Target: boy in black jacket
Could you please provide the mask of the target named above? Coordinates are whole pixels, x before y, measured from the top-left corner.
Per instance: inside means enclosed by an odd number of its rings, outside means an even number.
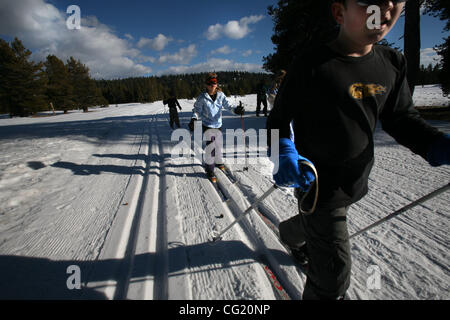
[[[346,221],[346,214],[349,206],[362,198],[368,191],[368,177],[374,161],[374,148],[373,135],[377,121],[381,121],[383,129],[403,145],[424,158],[433,166],[450,164],[450,135],[445,135],[423,121],[414,107],[406,78],[406,62],[404,56],[390,48],[373,44],[383,39],[395,24],[406,1],[366,0],[342,0],[332,2],[332,13],[340,28],[338,38],[331,43],[310,49],[294,61],[282,85],[267,123],[268,129],[280,129],[279,170],[274,176],[276,183],[283,186],[294,186],[306,192],[314,181],[314,174],[308,169],[299,169],[298,159],[312,162],[318,171],[319,189],[317,208],[312,215],[299,215],[281,223],[279,227],[282,240],[292,248],[294,254],[307,265],[307,280],[303,294],[303,299],[336,299],[343,298],[350,284],[351,262],[349,238]],[[381,10],[381,25],[374,29],[368,26],[367,6],[377,4]],[[295,145],[289,138],[289,125],[292,120],[294,125]]]

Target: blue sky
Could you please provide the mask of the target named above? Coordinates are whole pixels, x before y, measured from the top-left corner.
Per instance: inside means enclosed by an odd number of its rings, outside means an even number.
[[[17,36],[24,41],[25,46],[33,51],[33,59],[42,60],[49,54],[54,54],[64,60],[71,56],[79,59],[89,67],[94,78],[118,78],[132,76],[140,76],[227,70],[262,71],[262,58],[273,52],[271,37],[273,33],[273,21],[267,14],[267,7],[278,2],[274,0],[239,0],[217,1],[195,0],[182,1],[176,0],[141,1],[135,0],[22,0],[16,1],[0,0],[0,36],[8,41]],[[442,43],[444,23],[434,18],[424,16],[421,24],[422,30],[423,63],[427,64],[432,61],[436,54],[430,49],[436,45]],[[68,17],[66,10],[69,5],[78,5],[81,10],[81,30],[68,30],[65,24]],[[401,20],[388,37],[388,41],[397,43],[402,48],[402,40],[398,40],[402,34],[403,24]]]

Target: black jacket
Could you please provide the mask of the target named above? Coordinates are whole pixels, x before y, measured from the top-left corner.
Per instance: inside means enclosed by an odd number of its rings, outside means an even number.
[[[319,207],[332,208],[347,206],[361,199],[367,192],[368,177],[374,161],[374,148],[373,135],[378,120],[381,120],[382,128],[398,142],[425,158],[431,142],[441,133],[422,120],[414,107],[406,79],[406,62],[404,56],[393,49],[383,46],[375,46],[369,54],[363,57],[340,56],[327,46],[323,45],[312,49],[294,60],[276,98],[274,108],[271,112],[267,124],[268,129],[280,129],[280,138],[289,138],[289,123],[294,120],[295,145],[299,153],[313,162],[318,170],[319,178]]]
[[[182,110],[182,109],[177,99],[173,97],[168,99],[167,99],[163,101],[164,106],[165,105],[168,104],[168,107],[172,109],[173,107],[176,110],[177,105],[179,109]]]

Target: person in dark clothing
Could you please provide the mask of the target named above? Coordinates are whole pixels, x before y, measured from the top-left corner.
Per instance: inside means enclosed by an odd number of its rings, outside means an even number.
[[[307,279],[303,294],[303,299],[343,299],[350,284],[351,260],[349,237],[347,226],[347,213],[349,206],[361,199],[368,191],[368,179],[374,160],[374,133],[377,122],[381,122],[382,128],[398,142],[421,156],[433,166],[450,165],[450,135],[442,133],[425,122],[415,110],[406,77],[406,61],[402,54],[388,47],[373,45],[384,37],[395,24],[404,6],[404,1],[339,0],[332,3],[332,13],[340,28],[338,38],[330,43],[310,48],[294,60],[282,84],[267,122],[268,130],[279,129],[279,170],[273,174],[277,185],[296,187],[298,192],[307,192],[316,177],[307,167],[301,169],[298,164],[299,159],[313,163],[317,169],[319,182],[319,192],[316,210],[310,215],[301,214],[279,223],[280,237],[307,266]],[[382,25],[377,29],[368,29],[366,22],[368,18],[367,7],[372,4],[380,5]],[[294,128],[294,141],[289,139],[291,120]],[[312,200],[306,197],[306,204]]]
[[[173,94],[170,98],[163,101],[164,105],[168,105],[170,118],[170,126],[173,130],[174,129],[173,125],[174,123],[176,124],[178,128],[180,128],[180,124],[177,107],[181,110],[183,110],[182,109],[178,101]]]
[[[256,116],[260,116],[259,115],[261,111],[261,103],[262,103],[264,107],[263,110],[264,116],[268,117],[267,116],[267,89],[265,84],[264,81],[262,81],[258,84],[257,95],[257,101]]]

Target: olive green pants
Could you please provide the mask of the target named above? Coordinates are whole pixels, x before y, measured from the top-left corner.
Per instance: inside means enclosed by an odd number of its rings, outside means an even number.
[[[307,278],[303,294],[303,299],[307,300],[312,299],[336,299],[344,297],[350,283],[351,267],[351,259],[349,237],[347,227],[346,214],[348,208],[340,208],[336,209],[317,209],[312,215],[304,215],[300,214],[286,221],[280,223],[279,228],[282,239],[291,246],[301,245],[306,241],[309,262],[306,270]]]

